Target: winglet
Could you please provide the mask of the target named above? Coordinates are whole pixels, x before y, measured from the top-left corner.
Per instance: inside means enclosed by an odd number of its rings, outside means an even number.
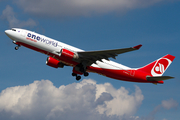
[[[139,49],[143,46],[140,44],[138,45],[133,47],[133,48],[138,49]]]

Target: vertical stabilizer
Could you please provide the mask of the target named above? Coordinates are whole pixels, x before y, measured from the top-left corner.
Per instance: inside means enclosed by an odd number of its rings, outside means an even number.
[[[140,70],[149,74],[153,76],[162,76],[163,74],[172,62],[174,59],[176,57],[169,54],[167,55],[166,55],[163,57],[147,65],[143,67],[138,69],[139,70]]]

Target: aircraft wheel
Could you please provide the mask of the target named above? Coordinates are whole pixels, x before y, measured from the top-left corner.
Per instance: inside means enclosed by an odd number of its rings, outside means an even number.
[[[72,76],[77,76],[77,74],[76,73],[72,73]]]
[[[81,76],[77,76],[76,79],[78,82],[81,78]]]
[[[19,46],[17,46],[16,45],[15,50],[18,50],[19,48]]]
[[[84,76],[88,76],[89,74],[90,73],[86,72],[85,71]]]

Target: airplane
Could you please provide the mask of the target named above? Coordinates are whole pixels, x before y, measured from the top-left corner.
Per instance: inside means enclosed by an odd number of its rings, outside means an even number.
[[[137,68],[131,68],[115,62],[114,62],[108,59],[112,58],[116,59],[116,56],[120,54],[140,49],[142,45],[140,44],[136,46],[127,48],[107,50],[91,51],[85,51],[69,45],[61,42],[28,30],[17,28],[13,28],[9,30],[5,30],[5,34],[11,39],[12,39],[13,43],[17,45],[14,50],[18,50],[20,46],[23,46],[42,53],[48,55],[48,57],[46,61],[46,65],[47,65],[54,68],[62,68],[65,66],[72,66],[73,68],[72,72],[72,76],[76,77],[77,82],[81,79],[81,75],[88,76],[90,72],[97,73],[104,76],[115,79],[124,81],[133,82],[160,84],[162,84],[165,82],[163,80],[174,78],[175,77],[167,76],[162,76],[163,74],[172,62],[174,60],[175,56],[168,54],[147,65],[143,67]]]

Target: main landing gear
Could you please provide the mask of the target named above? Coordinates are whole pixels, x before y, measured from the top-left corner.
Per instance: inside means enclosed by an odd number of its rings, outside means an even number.
[[[81,78],[81,76],[75,73],[72,73],[72,76],[75,76],[77,81],[79,81]],[[88,71],[87,73],[86,71],[84,74],[85,77],[89,75]]]
[[[79,81],[81,78],[81,76],[78,76],[76,73],[72,73],[72,76],[75,76],[77,81]]]
[[[85,61],[82,62],[74,67],[73,70],[72,76],[75,76],[77,81],[79,81],[81,78],[80,74],[81,76],[83,74],[85,77],[89,75],[88,71],[87,73],[86,70],[87,68],[86,67],[87,65]],[[79,74],[79,75],[78,76],[78,74]]]

